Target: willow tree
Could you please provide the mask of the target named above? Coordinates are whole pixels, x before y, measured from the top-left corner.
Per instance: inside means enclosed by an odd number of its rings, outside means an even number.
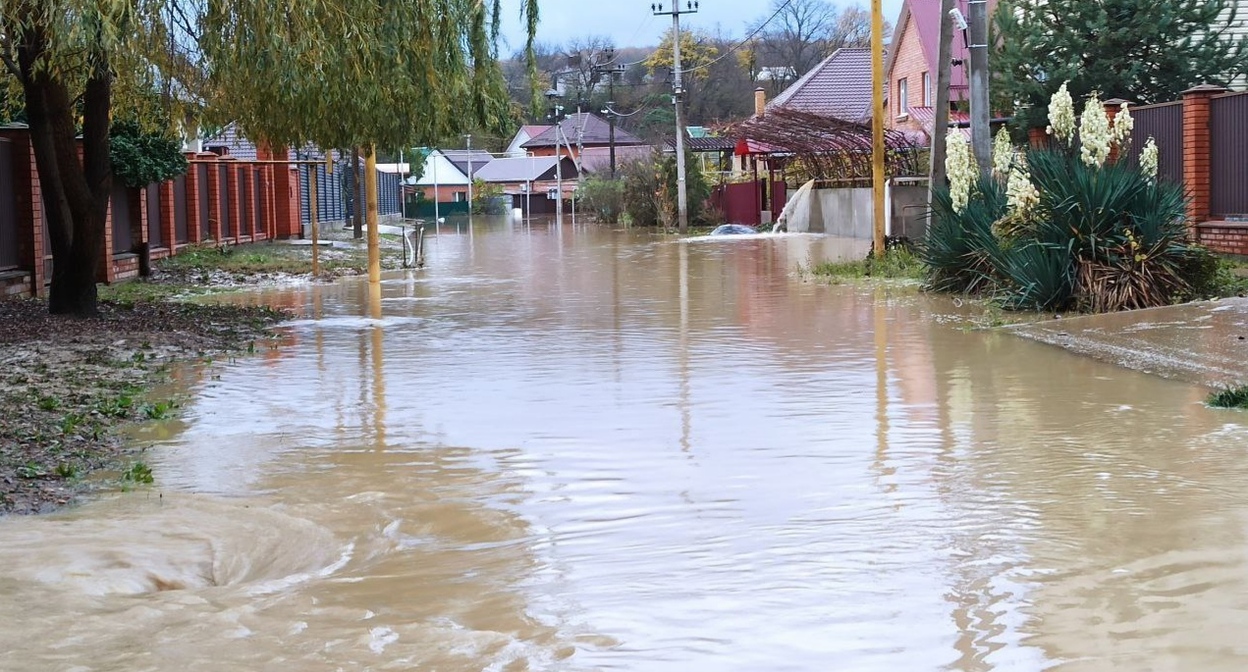
[[[0,0],[0,56],[23,100],[44,197],[54,261],[49,311],[88,317],[97,313],[95,280],[103,250],[104,228],[112,177],[109,162],[109,120],[116,103],[129,107],[156,91],[166,119],[181,119],[187,110],[196,110],[208,122],[235,122],[251,139],[276,146],[312,143],[322,147],[402,147],[463,129],[468,124],[501,122],[508,99],[497,64],[495,46],[500,20],[498,0],[341,0]],[[530,55],[537,22],[537,0],[524,0]],[[81,160],[76,137],[81,130]]]

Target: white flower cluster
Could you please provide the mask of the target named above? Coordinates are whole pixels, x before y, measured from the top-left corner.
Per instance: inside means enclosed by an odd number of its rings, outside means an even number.
[[[1113,125],[1111,133],[1112,142],[1119,147],[1120,151],[1125,151],[1128,146],[1134,126],[1134,121],[1129,110],[1129,103],[1123,102],[1113,121]]]
[[[1086,165],[1096,167],[1102,166],[1109,156],[1113,135],[1107,115],[1098,96],[1095,92],[1089,96],[1082,114],[1080,126],[1081,150],[1081,158]]]
[[[992,153],[992,169],[994,174],[1000,178],[1005,177],[1008,173],[1014,158],[1014,150],[1005,127],[1003,125],[999,130],[994,139],[994,143]]]
[[[962,212],[969,201],[972,188],[978,178],[979,172],[968,140],[962,132],[952,132],[947,134],[946,141],[946,167],[947,177],[950,183],[950,194],[955,212]]]
[[[1141,170],[1147,178],[1151,181],[1155,180],[1158,172],[1159,158],[1159,151],[1154,139],[1151,135],[1147,140],[1141,152],[1139,163]]]
[[[1050,124],[1046,131],[1061,141],[1069,141],[1073,136],[1075,129],[1075,117],[1073,100],[1068,91],[1066,83],[1061,86],[1053,95],[1049,106],[1049,116]]]
[[[1021,159],[1015,163],[1010,171],[1007,186],[1007,206],[1011,212],[1025,213],[1038,203],[1040,199],[1040,194],[1038,190],[1032,183],[1025,165]]]

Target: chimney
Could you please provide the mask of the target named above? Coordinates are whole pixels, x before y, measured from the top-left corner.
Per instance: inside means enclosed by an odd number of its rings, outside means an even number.
[[[766,99],[765,90],[761,87],[757,87],[754,92],[754,97],[755,117],[763,117],[765,113]]]

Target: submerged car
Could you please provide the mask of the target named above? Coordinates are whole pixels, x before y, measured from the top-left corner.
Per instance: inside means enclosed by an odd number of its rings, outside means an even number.
[[[725,224],[717,227],[709,234],[713,236],[726,235],[745,235],[758,233],[756,229],[750,226],[734,224]]]

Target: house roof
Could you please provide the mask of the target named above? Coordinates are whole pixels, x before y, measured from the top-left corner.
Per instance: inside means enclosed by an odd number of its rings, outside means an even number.
[[[610,147],[586,147],[580,155],[581,169],[587,173],[605,173],[610,171]],[[651,156],[653,148],[647,145],[630,145],[615,147],[617,169],[626,162],[645,159]]]
[[[862,48],[843,48],[837,50],[791,85],[769,103],[767,107],[771,109],[782,107],[853,121],[863,119],[870,108],[871,90],[870,50]]]
[[[422,173],[419,179],[413,181],[410,177],[404,182],[410,186],[434,186],[436,178],[436,185],[445,186],[468,185],[468,178],[465,173],[445,156],[441,150],[431,150],[425,157]]]
[[[442,154],[462,172],[467,176],[470,170],[473,178],[481,168],[496,158],[488,152],[473,150],[440,150]]]
[[[929,106],[911,106],[908,111],[912,118],[919,123],[929,139],[932,135],[935,127],[935,109]],[[965,127],[951,126],[955,124],[969,124],[969,114],[961,111],[950,111],[948,120],[951,125],[948,132],[955,133],[960,132],[969,139],[970,135],[969,125]]]
[[[523,182],[539,180],[555,168],[557,160],[553,155],[548,157],[518,157],[498,158],[476,171],[475,177],[486,182]],[[568,179],[575,179],[576,175],[575,162],[567,157],[563,157],[563,178]]]
[[[604,120],[590,113],[576,113],[568,116],[559,123],[559,132],[553,125],[520,146],[524,148],[553,147],[557,144],[557,133],[559,145],[566,142],[570,145],[610,145],[610,125]],[[616,127],[614,145],[643,145],[643,141],[627,131]]]

